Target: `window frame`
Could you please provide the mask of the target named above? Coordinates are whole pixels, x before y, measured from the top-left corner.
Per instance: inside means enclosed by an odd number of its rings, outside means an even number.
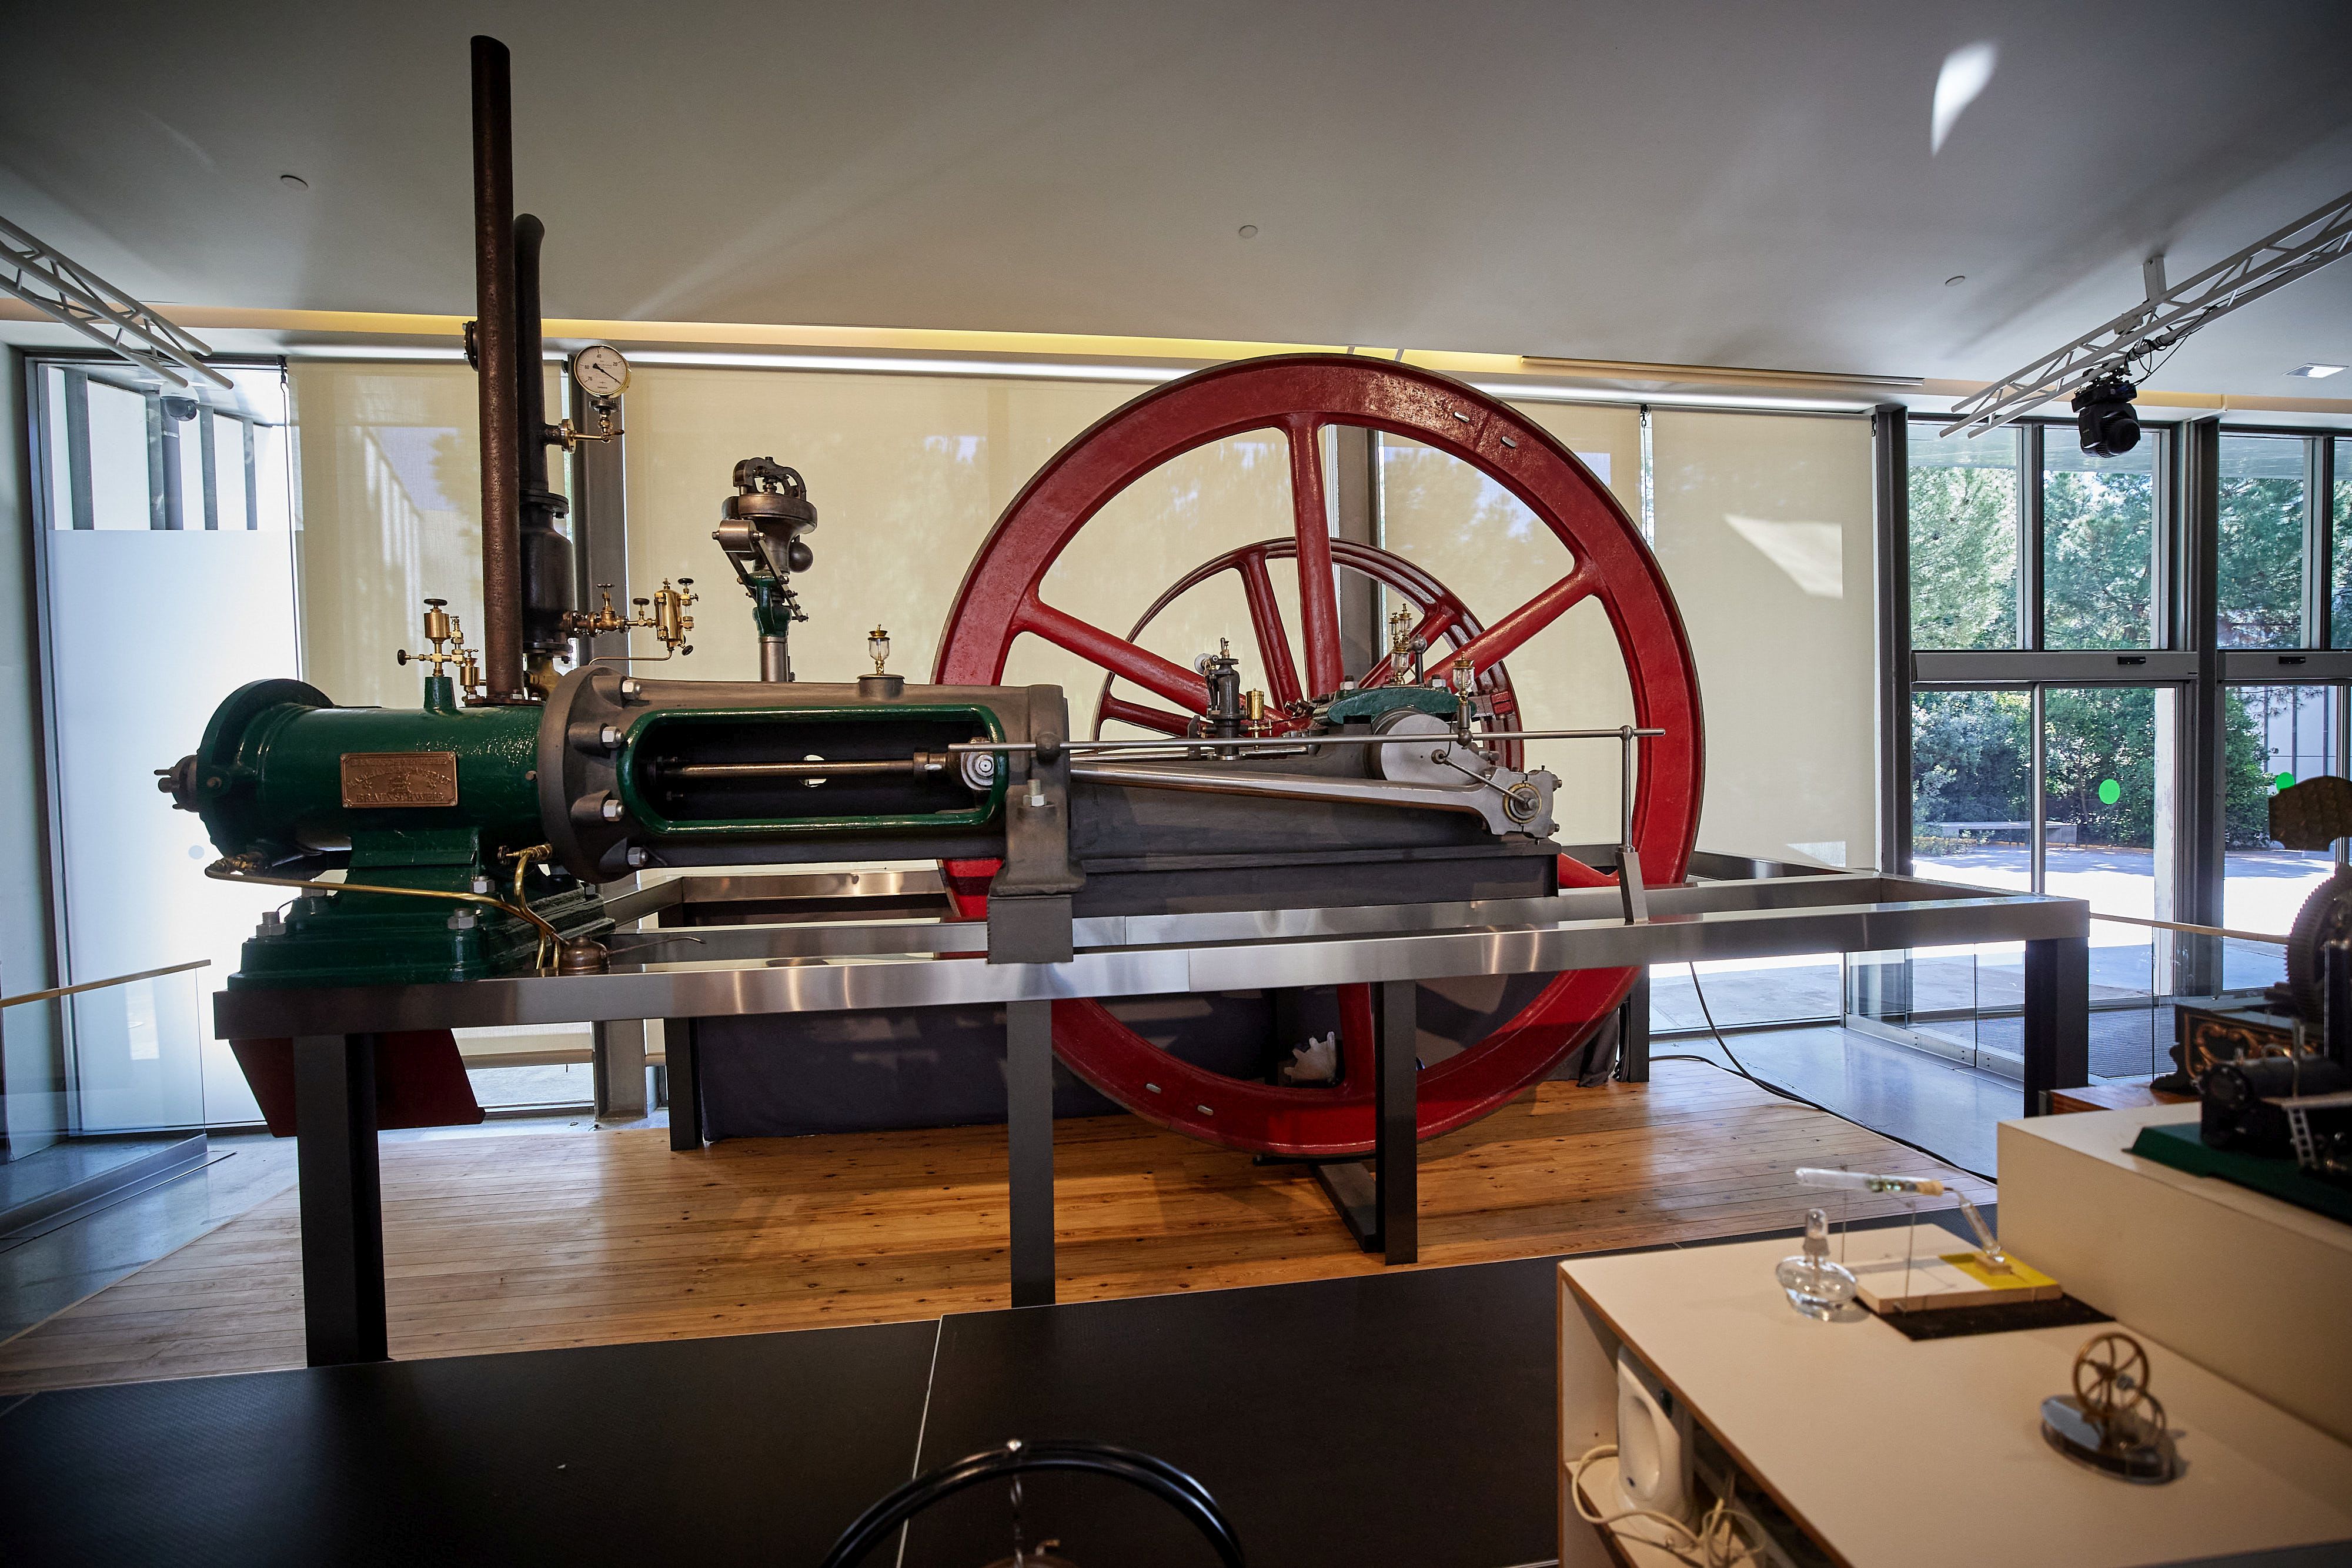
[[[2352,440],[2352,423],[2280,425],[2203,418],[2144,425],[2156,443],[2150,646],[2144,650],[2056,650],[2046,646],[2044,574],[2046,458],[2053,428],[2071,436],[2072,422],[2049,418],[2019,421],[2019,647],[1980,650],[1923,649],[1912,645],[1909,428],[1938,427],[1944,419],[1886,404],[1879,424],[1881,591],[1901,602],[1883,609],[1881,862],[1890,873],[1911,874],[1914,831],[1913,696],[1923,690],[2024,689],[2032,704],[2032,887],[2046,888],[2043,693],[2053,688],[2100,685],[2168,688],[2176,693],[2182,744],[2173,781],[2175,888],[2158,893],[2185,921],[2217,925],[2227,867],[2218,814],[2221,762],[2197,754],[2227,745],[2216,723],[2221,696],[2229,687],[2286,685],[2328,688],[2336,770],[2352,777],[2352,648],[2333,648],[2336,443]],[[2294,438],[2305,442],[2305,515],[2299,647],[2277,649],[2220,648],[2216,585],[2220,496],[2219,440],[2240,435]],[[2220,988],[2220,951],[2214,938],[2177,937],[2181,995]],[[2210,813],[2191,809],[2203,792],[2214,794]]]

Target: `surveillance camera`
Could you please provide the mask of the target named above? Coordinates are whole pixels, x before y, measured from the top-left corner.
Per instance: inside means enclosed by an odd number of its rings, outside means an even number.
[[[2133,403],[2137,388],[2122,374],[2111,374],[2086,384],[2072,400],[2077,417],[2082,451],[2095,456],[2116,456],[2132,450],[2139,442],[2141,431]]]

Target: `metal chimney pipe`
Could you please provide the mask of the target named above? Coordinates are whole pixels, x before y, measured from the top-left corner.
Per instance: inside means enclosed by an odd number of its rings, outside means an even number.
[[[482,497],[483,601],[482,641],[485,678],[492,701],[512,701],[524,688],[520,619],[520,462],[517,402],[518,364],[512,179],[512,129],[509,53],[502,42],[478,35],[471,40],[477,307],[476,335]]]
[[[554,685],[553,657],[572,652],[564,620],[573,606],[572,541],[555,526],[568,512],[568,501],[550,489],[548,427],[545,419],[543,345],[539,267],[545,229],[537,216],[524,213],[514,220],[518,457],[520,461],[519,584],[520,623],[527,684],[542,695]]]

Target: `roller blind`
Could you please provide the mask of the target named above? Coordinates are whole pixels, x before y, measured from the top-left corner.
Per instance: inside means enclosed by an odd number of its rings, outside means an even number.
[[[1707,733],[1707,787],[1698,842],[1708,850],[1865,867],[1874,862],[1875,800],[1873,510],[1870,429],[1866,419],[1662,411],[1652,415],[1655,549],[1680,605],[1696,657]]]
[[[1414,442],[1382,439],[1382,538],[1384,547],[1426,570],[1460,598],[1482,624],[1489,626],[1565,574],[1573,562],[1565,549],[1523,504],[1467,464]],[[1505,664],[1527,728],[1614,728],[1632,720],[1631,687],[1603,608],[1590,599],[1574,607],[1509,655]],[[1614,843],[1619,836],[1619,767],[1617,747],[1605,742],[1529,742],[1528,765],[1548,767],[1562,779],[1555,805],[1562,842]],[[1607,486],[1630,516],[1640,517],[1640,416],[1632,409],[1528,403],[1518,410],[1563,441]]]
[[[423,600],[440,597],[461,620],[470,647],[480,650],[480,481],[476,373],[462,364],[397,364],[301,361],[289,372],[296,425],[302,528],[298,549],[304,677],[340,704],[413,706],[419,699],[419,671],[396,664],[395,651],[418,647]],[[550,370],[547,407],[561,408],[558,375]],[[551,487],[563,488],[563,465],[558,453],[551,465]]]

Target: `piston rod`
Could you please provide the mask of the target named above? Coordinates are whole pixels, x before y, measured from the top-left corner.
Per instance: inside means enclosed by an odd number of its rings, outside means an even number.
[[[1429,745],[1433,737],[1422,734],[1391,736],[1318,735],[1256,737],[1188,737],[1064,740],[1054,747],[1053,751],[1075,753],[1156,748],[1175,751],[1194,744],[1212,745],[1218,748],[1290,749],[1332,745]],[[1668,732],[1660,728],[1482,732],[1475,737],[1481,741],[1554,739],[1605,739],[1620,741],[1663,737]],[[949,753],[1026,754],[1040,749],[1037,742],[976,742],[950,744]]]
[[[898,758],[685,764],[658,770],[661,778],[683,780],[823,779],[848,775],[920,776],[941,771],[950,766],[951,758],[940,753],[918,753],[909,758]]]

